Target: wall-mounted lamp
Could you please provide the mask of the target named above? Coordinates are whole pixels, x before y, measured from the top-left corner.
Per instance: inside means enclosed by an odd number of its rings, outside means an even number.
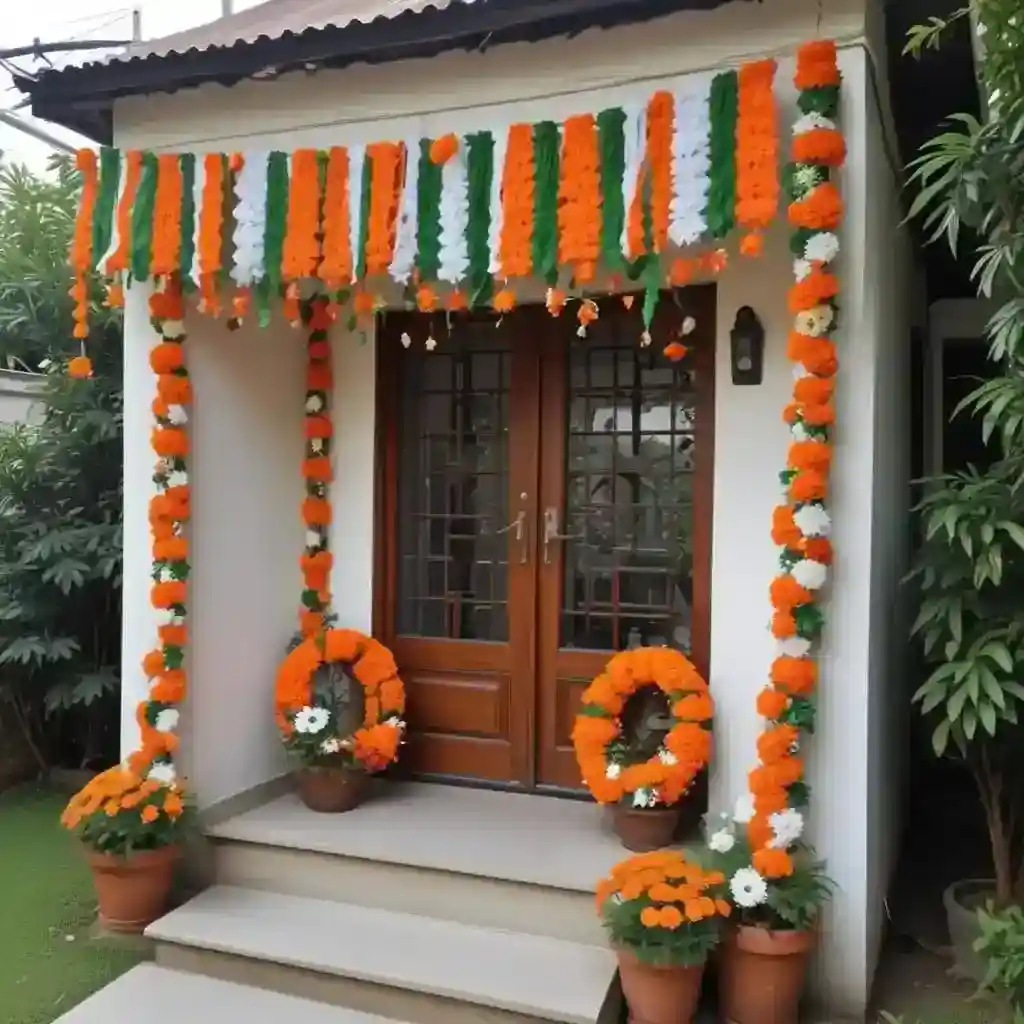
[[[733,385],[758,385],[762,383],[764,354],[765,334],[763,325],[753,308],[744,305],[737,312],[733,328],[730,333],[731,345],[731,368]]]

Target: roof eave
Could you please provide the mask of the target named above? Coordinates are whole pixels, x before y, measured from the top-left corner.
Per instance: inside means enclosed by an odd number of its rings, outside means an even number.
[[[112,140],[112,104],[118,97],[175,91],[212,82],[228,86],[258,74],[273,75],[300,68],[343,67],[358,63],[378,64],[433,57],[452,50],[481,50],[494,45],[573,35],[593,27],[607,28],[649,20],[680,11],[709,10],[723,5],[727,0],[491,0],[485,3],[457,4],[438,10],[410,11],[365,23],[319,28],[222,46],[49,71],[36,78],[17,77],[14,84],[31,97],[33,114],[109,145]]]

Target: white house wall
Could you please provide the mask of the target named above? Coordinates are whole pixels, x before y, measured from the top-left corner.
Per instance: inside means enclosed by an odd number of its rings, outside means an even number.
[[[299,518],[303,360],[303,340],[283,324],[231,334],[193,314],[188,345],[196,392],[194,420],[190,696],[185,722],[185,763],[202,805],[211,805],[272,778],[284,768],[270,712],[272,676],[296,621],[302,528]],[[475,129],[503,122],[565,116],[648,95],[675,76],[772,52],[782,54],[778,81],[788,119],[793,117],[792,53],[797,43],[816,34],[816,0],[790,0],[784,5],[739,4],[609,32],[406,64],[357,68],[118,102],[115,139],[120,147],[216,150],[334,145]],[[825,3],[820,34],[840,39],[846,85],[843,118],[852,153],[843,180],[848,212],[841,274],[845,315],[837,400],[838,423],[834,481],[836,563],[823,668],[820,731],[810,745],[815,841],[841,891],[827,923],[821,967],[832,1009],[857,1013],[866,1003],[875,943],[870,937],[868,859],[870,761],[869,678],[881,671],[872,655],[872,607],[892,576],[888,567],[872,586],[872,528],[879,513],[873,492],[878,432],[891,426],[876,413],[882,321],[868,304],[882,271],[867,224],[867,181],[880,172],[865,142],[871,102],[860,3]],[[760,260],[735,259],[718,281],[711,653],[711,684],[719,709],[712,801],[721,810],[744,788],[760,725],[754,705],[773,655],[767,594],[778,556],[768,535],[789,437],[780,413],[791,393],[792,369],[785,357],[791,265],[783,216]],[[375,359],[389,354],[340,335],[334,339],[336,366],[335,604],[344,624],[366,629],[371,622]],[[126,448],[124,748],[135,747],[134,706],[145,688],[137,665],[153,640],[147,596],[149,560],[145,504],[150,492],[149,410],[154,382],[145,361],[151,338],[141,290],[134,290],[126,316],[125,404]],[[728,363],[729,331],[738,307],[752,304],[768,328],[765,380],[761,387],[733,387]]]

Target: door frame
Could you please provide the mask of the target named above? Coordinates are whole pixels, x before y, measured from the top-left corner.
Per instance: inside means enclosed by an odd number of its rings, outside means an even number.
[[[694,549],[691,659],[704,677],[710,679],[711,594],[714,499],[715,426],[716,388],[715,384],[717,288],[713,283],[682,288],[682,306],[698,323],[694,356],[699,382],[696,399],[694,490]],[[393,527],[397,514],[399,464],[398,407],[398,360],[383,355],[390,347],[398,348],[403,331],[414,324],[421,328],[430,323],[430,314],[393,313],[377,321],[375,392],[375,456],[378,471],[374,475],[372,631],[386,643],[395,636],[398,536]],[[537,784],[542,709],[541,677],[543,660],[557,658],[557,649],[543,655],[541,644],[550,638],[548,628],[539,619],[536,593],[533,599],[533,628],[526,644],[533,669],[529,712],[510,721],[512,741],[528,753],[531,763],[529,791],[580,795],[553,784]],[[656,340],[665,335],[665,323],[680,319],[671,294],[662,296],[651,331]],[[523,782],[443,776],[445,782],[489,788],[523,789]],[[550,337],[557,322],[541,305],[520,307],[516,312],[538,317],[538,335]],[[538,530],[532,526],[527,532],[530,564],[535,566],[539,555]],[[551,382],[545,380],[538,404],[538,414],[543,416]],[[541,422],[531,424],[531,431],[539,443]],[[530,502],[536,505],[540,492],[536,488]],[[535,507],[530,518],[534,524],[538,515]],[[474,314],[457,314],[458,321]]]

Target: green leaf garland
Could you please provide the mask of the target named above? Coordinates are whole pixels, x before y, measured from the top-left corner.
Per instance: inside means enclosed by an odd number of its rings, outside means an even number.
[[[548,285],[555,285],[558,277],[557,219],[559,174],[559,128],[553,121],[545,121],[534,125],[535,203],[533,240],[533,266],[535,274],[539,275]]]
[[[710,235],[718,240],[724,237],[734,228],[736,175],[735,168],[736,131],[738,112],[738,75],[735,70],[716,75],[712,82],[710,96],[710,183],[708,197],[707,224]]]
[[[195,221],[196,215],[194,191],[196,168],[196,156],[192,153],[184,153],[181,158],[182,192],[181,222],[180,277],[184,288],[194,287],[191,277],[191,273],[195,252]]]
[[[287,218],[289,175],[287,154],[274,150],[268,157],[266,200],[266,221],[264,231],[264,256],[268,294],[275,294],[281,286],[283,249]]]
[[[622,265],[621,238],[625,223],[626,212],[623,197],[623,179],[625,172],[625,148],[624,127],[626,116],[623,109],[617,107],[601,111],[597,117],[600,159],[600,181],[602,196],[603,217],[601,232],[601,247],[602,257],[609,270],[620,270]]]
[[[369,222],[371,206],[371,197],[373,174],[373,158],[368,150],[364,157],[362,169],[362,186],[360,200],[358,231],[358,252],[353,254],[356,278],[361,281],[365,277],[366,271],[366,250],[369,231]]]
[[[99,186],[94,209],[92,237],[92,258],[95,263],[104,257],[111,243],[113,231],[114,212],[121,174],[121,161],[120,152],[116,149],[104,147],[100,150],[99,169]]]
[[[131,218],[130,261],[131,277],[138,282],[148,280],[150,267],[152,227],[158,172],[158,163],[156,153],[144,152],[142,156],[139,182]]]
[[[430,282],[435,281],[439,272],[440,236],[440,200],[442,188],[442,168],[434,164],[430,157],[431,140],[425,139],[420,142],[420,154],[418,168],[417,221],[417,252],[416,265],[421,281]]]
[[[491,217],[490,202],[494,168],[494,138],[491,132],[484,131],[467,136],[468,156],[468,185],[469,213],[466,234],[469,262],[470,306],[489,302],[493,293],[493,282],[490,272],[490,237]]]

